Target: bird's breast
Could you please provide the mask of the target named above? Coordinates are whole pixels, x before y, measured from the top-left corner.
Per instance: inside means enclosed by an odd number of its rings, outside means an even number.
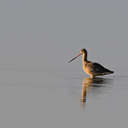
[[[83,70],[86,74],[90,75],[88,74],[91,74],[90,69],[85,63],[83,66]]]

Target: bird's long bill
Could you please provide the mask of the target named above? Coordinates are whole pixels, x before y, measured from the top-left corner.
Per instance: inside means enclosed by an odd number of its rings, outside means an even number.
[[[77,56],[73,58],[69,61],[67,62],[70,63],[71,62],[81,55],[81,53],[77,55]]]

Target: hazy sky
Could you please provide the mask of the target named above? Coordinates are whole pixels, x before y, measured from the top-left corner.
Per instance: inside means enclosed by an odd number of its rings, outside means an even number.
[[[89,58],[105,63],[108,61],[107,65],[113,65],[113,67],[118,67],[123,60],[125,63],[121,67],[127,67],[128,62],[125,62],[126,60],[128,43],[128,11],[127,4],[128,6],[128,1],[124,0],[60,0],[1,0],[0,3],[0,54],[1,64],[14,64],[23,63],[25,64],[30,62],[31,64],[35,63],[43,65],[44,67],[56,65],[57,66],[64,63],[73,56],[77,54],[82,47],[89,49]]]

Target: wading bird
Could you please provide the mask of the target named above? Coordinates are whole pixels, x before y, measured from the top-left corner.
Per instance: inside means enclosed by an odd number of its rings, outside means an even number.
[[[89,78],[95,78],[97,76],[107,75],[110,74],[114,73],[114,72],[108,69],[101,65],[101,64],[89,61],[88,62],[87,55],[87,50],[85,49],[81,49],[79,54],[68,62],[69,64],[71,62],[81,55],[82,55],[82,63],[83,71],[91,77]]]

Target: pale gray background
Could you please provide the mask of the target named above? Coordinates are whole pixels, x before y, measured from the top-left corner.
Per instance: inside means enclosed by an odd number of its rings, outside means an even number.
[[[127,113],[128,104],[127,100],[128,94],[128,89],[127,85],[128,81],[128,68],[127,70],[128,62],[127,58],[128,52],[128,1],[124,0],[1,0],[0,3],[0,127],[5,128],[47,128],[54,127],[59,128],[74,127],[96,127],[100,128],[117,127],[127,126],[128,111]],[[81,109],[80,103],[81,87],[82,80],[85,76],[81,69],[80,59],[69,65],[67,61],[79,53],[80,48],[86,48],[89,53],[89,59],[103,64],[107,67],[115,71],[115,75],[109,76],[114,82],[105,86],[105,88],[100,88],[90,92],[88,96],[88,103],[86,107]]]

